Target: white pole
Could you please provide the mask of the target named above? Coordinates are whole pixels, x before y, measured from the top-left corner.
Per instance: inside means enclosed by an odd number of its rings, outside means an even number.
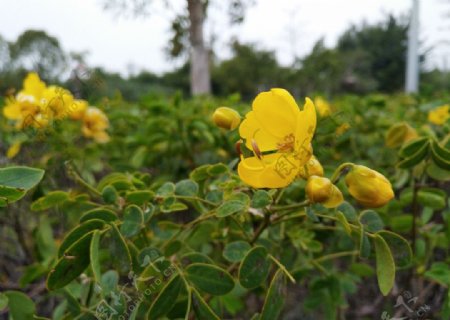
[[[408,37],[408,48],[407,57],[406,76],[406,80],[405,89],[406,93],[417,93],[419,84],[419,59],[418,48],[419,20],[419,4],[418,0],[413,0],[413,5],[409,28]]]

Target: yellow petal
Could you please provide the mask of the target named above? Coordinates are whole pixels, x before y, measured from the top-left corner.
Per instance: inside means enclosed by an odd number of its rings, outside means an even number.
[[[327,208],[335,208],[339,206],[344,200],[342,193],[335,185],[332,185],[332,189],[330,197],[323,203],[321,204]]]
[[[41,81],[37,73],[32,72],[28,74],[24,80],[23,85],[24,90],[23,91],[24,93],[35,97],[36,101],[40,99],[46,87],[45,82]]]
[[[108,134],[104,131],[97,131],[99,132],[95,132],[93,135],[94,140],[99,143],[105,143],[109,142],[110,138]]]
[[[277,149],[277,144],[280,140],[280,139],[272,135],[267,131],[263,129],[261,125],[256,118],[254,111],[250,111],[246,116],[239,128],[239,132],[241,137],[245,140],[246,147],[251,150],[253,149],[252,144],[252,139],[256,141],[261,152],[268,151],[272,151]]]
[[[7,155],[6,153],[7,158],[11,159],[15,157],[19,152],[21,148],[21,143],[19,142],[15,142],[17,143],[12,144],[8,150],[7,151]]]
[[[299,165],[293,153],[275,153],[268,155],[264,155],[262,160],[256,157],[243,158],[238,166],[238,173],[241,179],[246,183],[255,188],[282,188],[292,183],[298,173]]]
[[[289,92],[283,89],[271,89],[271,91],[260,93],[253,102],[252,107],[255,116],[263,129],[272,135],[279,139],[283,139],[286,136],[295,132],[297,118],[300,111],[294,99]]]
[[[315,131],[317,119],[316,114],[315,108],[313,102],[307,97],[303,109],[298,116],[297,129],[295,135],[295,150],[298,155],[299,161],[303,164],[308,161],[311,156],[310,150],[311,150],[310,145]]]

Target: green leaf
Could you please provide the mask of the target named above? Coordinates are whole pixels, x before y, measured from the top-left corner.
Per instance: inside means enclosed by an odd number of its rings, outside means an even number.
[[[408,158],[414,155],[425,146],[429,144],[429,139],[426,137],[422,138],[418,138],[411,141],[407,143],[403,146],[399,152],[399,156],[403,158]]]
[[[263,208],[271,204],[273,200],[272,196],[266,191],[264,190],[257,190],[254,194],[251,202],[251,206],[254,208]]]
[[[246,204],[240,201],[236,200],[232,200],[224,203],[217,209],[216,214],[217,217],[226,217],[243,211],[246,210],[247,206]]]
[[[94,277],[95,281],[99,283],[100,283],[101,279],[101,269],[99,253],[99,249],[101,234],[99,230],[95,230],[90,244],[90,262]]]
[[[25,195],[28,190],[32,188],[40,182],[44,175],[44,171],[40,169],[31,168],[27,167],[8,167],[0,169],[0,207],[6,206],[8,204],[16,201],[20,199]]]
[[[376,232],[383,229],[384,228],[384,224],[377,212],[372,210],[366,210],[361,213],[361,214],[359,218],[360,223],[365,226],[365,230],[366,230],[370,232]]]
[[[229,169],[225,164],[221,163],[217,163],[219,164],[210,165],[207,169],[207,173],[211,176],[213,177],[221,175],[229,172]]]
[[[230,262],[239,262],[244,258],[246,253],[251,249],[251,245],[247,242],[243,241],[235,241],[227,244],[224,249],[223,254],[224,258]]]
[[[32,319],[36,311],[35,304],[28,296],[21,292],[17,291],[6,291],[2,293],[7,297],[8,301],[9,313],[11,317],[15,320],[27,320]]]
[[[134,168],[141,168],[143,165],[146,159],[148,154],[148,150],[146,146],[140,146],[140,147],[136,149],[136,150],[131,157],[130,161],[130,165]]]
[[[266,247],[257,246],[248,252],[241,264],[239,270],[239,280],[241,284],[244,288],[251,289],[257,287],[264,282],[268,275],[270,269],[271,263],[270,259],[268,257],[268,253]]]
[[[164,249],[164,255],[167,257],[169,257],[173,255],[179,251],[181,249],[182,245],[181,241],[177,240],[176,240],[169,242]]]
[[[60,258],[53,269],[49,274],[47,280],[47,287],[49,290],[53,290],[61,288],[68,284],[77,277],[88,267],[90,260],[90,245],[93,234],[92,232],[86,234],[74,243],[65,251],[65,255]]]
[[[102,290],[102,296],[105,297],[109,297],[111,293],[115,290],[118,285],[119,280],[119,276],[116,270],[110,270],[102,274],[100,283]]]
[[[285,293],[283,289],[284,279],[283,273],[280,268],[275,274],[272,280],[266,296],[264,304],[263,309],[259,318],[259,320],[274,320],[278,319],[282,311],[284,304],[284,299]]]
[[[370,256],[371,250],[371,245],[369,239],[364,230],[364,226],[361,226],[360,233],[360,251],[359,256],[362,258],[367,258]]]
[[[138,191],[132,191],[127,193],[125,197],[127,203],[132,204],[134,204],[140,206],[146,203],[147,203],[153,199],[155,195],[154,192],[147,190],[142,190]]]
[[[111,224],[111,228],[110,232],[111,236],[111,240],[109,244],[110,252],[111,256],[114,257],[113,261],[117,269],[122,272],[126,272],[132,269],[131,267],[132,265],[131,255],[127,244],[125,240],[119,231],[119,230],[115,224]]]
[[[48,216],[42,216],[39,223],[36,234],[36,242],[39,253],[43,263],[45,264],[52,259],[57,252],[55,241],[53,235],[53,230],[50,223]]]
[[[130,205],[125,209],[123,222],[120,228],[122,235],[129,238],[137,234],[140,230],[143,225],[144,219],[143,212],[138,206],[134,205]]]
[[[197,183],[189,179],[185,179],[178,182],[175,186],[175,193],[176,195],[185,196],[194,196],[198,195],[199,187]]]
[[[192,253],[188,253],[182,256],[181,260],[184,266],[194,263],[199,263],[214,264],[214,261],[206,255],[196,252],[190,252]]]
[[[158,197],[162,197],[164,198],[166,197],[173,196],[175,192],[175,185],[171,182],[166,182],[157,190],[156,194]]]
[[[450,150],[447,149],[441,146],[435,141],[433,141],[431,145],[431,149],[432,151],[431,153],[433,161],[437,166],[445,170],[450,171]]]
[[[338,206],[337,210],[343,213],[347,220],[348,221],[352,222],[356,222],[358,220],[358,216],[355,209],[351,204],[347,202],[343,202],[342,204]]]
[[[8,297],[4,294],[6,293],[0,293],[0,311],[3,311],[8,305]]]
[[[345,216],[342,212],[338,211],[336,214],[336,216],[337,218],[344,228],[345,232],[349,235],[351,235],[351,227],[347,220]]]
[[[172,278],[162,289],[154,300],[151,306],[147,315],[147,319],[158,319],[162,316],[166,314],[173,308],[174,304],[178,297],[180,293],[183,283],[179,275],[172,277]]]
[[[450,267],[448,263],[442,262],[434,262],[429,270],[425,272],[425,277],[426,277],[435,281],[445,286],[449,287],[450,285]]]
[[[421,205],[432,208],[436,210],[440,210],[445,208],[447,195],[446,192],[440,189],[436,188],[423,187],[418,190],[417,194],[417,200]],[[400,196],[400,202],[404,207],[408,206],[412,203],[413,199],[413,191],[410,187],[409,189],[404,189]]]
[[[200,295],[195,288],[192,288],[192,298],[193,308],[198,320],[220,320],[220,319],[209,306]]]
[[[234,287],[234,281],[230,274],[226,271],[216,266],[208,264],[200,263],[195,263],[190,265],[185,269],[187,278],[195,287],[203,291],[212,295],[222,295],[226,294],[231,291]]]
[[[102,197],[106,204],[114,204],[116,203],[119,196],[115,188],[111,185],[107,185],[102,191]]]
[[[435,180],[440,181],[450,181],[450,170],[446,170],[438,166],[434,163],[432,161],[427,167],[426,171],[429,176]]]
[[[31,210],[36,211],[42,211],[61,204],[66,201],[69,197],[68,193],[61,191],[56,191],[48,193],[46,196],[40,198],[34,202],[33,202],[31,206]]]
[[[27,193],[21,189],[19,189],[12,187],[0,186],[0,207],[3,207],[8,205],[8,203],[12,203],[22,198],[22,197]]]
[[[412,250],[407,240],[400,236],[390,231],[382,230],[376,233],[381,236],[382,236],[388,245],[394,258],[397,269],[400,268],[405,268],[409,266],[412,262],[413,257]]]
[[[101,220],[105,222],[112,222],[118,219],[116,214],[114,211],[104,208],[96,208],[86,212],[80,219],[80,223],[82,223],[91,220]]]
[[[207,179],[210,177],[208,173],[208,168],[211,166],[209,165],[205,165],[198,167],[191,172],[189,176],[190,178],[191,179],[197,182],[199,182]]]
[[[15,188],[22,189],[26,191],[32,188],[38,184],[42,179],[44,175],[45,171],[41,169],[32,168],[28,167],[20,166],[15,167],[0,168],[0,186],[5,186]]]
[[[374,238],[376,257],[376,268],[378,283],[381,293],[385,296],[388,294],[394,285],[395,279],[395,266],[394,259],[391,252],[389,247],[383,237],[377,234]]]
[[[95,230],[103,228],[105,223],[103,221],[95,219],[96,220],[90,220],[76,227],[69,232],[66,236],[62,242],[58,251],[58,257],[61,257],[70,246],[81,238],[89,232]]]
[[[400,168],[405,169],[410,168],[418,164],[423,160],[424,160],[428,153],[430,145],[428,140],[425,140],[424,143],[422,142],[415,144],[413,149],[412,147],[413,145],[406,145],[405,148],[411,147],[406,151],[402,152],[403,148],[400,152],[401,155],[404,154],[408,154],[405,159],[402,160],[396,165]],[[420,148],[418,148],[416,152],[410,155],[409,156],[409,151],[416,150],[415,146],[419,146],[420,144]]]

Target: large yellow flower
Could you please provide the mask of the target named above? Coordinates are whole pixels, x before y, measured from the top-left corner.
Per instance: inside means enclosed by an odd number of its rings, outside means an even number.
[[[246,158],[241,156],[241,161],[238,166],[238,174],[244,182],[255,188],[280,188],[289,185],[295,178],[304,165],[310,158],[312,154],[311,143],[316,125],[316,111],[313,103],[308,97],[301,112],[293,97],[285,89],[273,89],[267,92],[260,93],[253,102],[252,109],[246,116],[239,129],[240,135],[245,141],[246,147],[254,152],[254,156]]]
[[[72,107],[74,99],[71,93],[67,90],[63,88],[56,86],[50,86],[42,93],[42,97],[40,102],[42,113],[46,114],[50,119],[61,119],[66,117],[70,112],[70,108]]]
[[[448,104],[446,104],[429,111],[428,116],[428,121],[434,124],[438,125],[442,125],[447,122],[447,121],[450,117],[449,111],[450,107]]]
[[[40,80],[39,76],[35,73],[29,73],[23,81],[23,88],[15,97],[11,97],[6,100],[6,105],[3,110],[4,116],[8,119],[17,121],[17,126],[20,127],[25,123],[31,122],[28,120],[37,116],[40,110],[39,103],[43,93],[46,88],[45,83]]]
[[[106,132],[106,130],[109,126],[109,121],[105,114],[99,109],[95,107],[88,107],[85,113],[84,112],[82,132],[85,137],[92,138],[96,141],[100,143],[105,143],[109,141],[109,136]]]

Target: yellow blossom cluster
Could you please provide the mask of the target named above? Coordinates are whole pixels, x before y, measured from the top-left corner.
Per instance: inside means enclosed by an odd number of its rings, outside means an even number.
[[[106,130],[109,126],[109,121],[105,114],[99,109],[88,105],[87,101],[75,99],[71,93],[67,89],[54,85],[47,86],[39,77],[38,74],[32,72],[28,74],[24,80],[22,89],[17,94],[6,99],[6,104],[3,109],[3,114],[6,118],[15,121],[16,129],[23,129],[29,127],[33,127],[38,129],[47,127],[56,121],[68,118],[82,122],[82,132],[85,137],[94,139],[97,142],[104,143],[110,140]]]

